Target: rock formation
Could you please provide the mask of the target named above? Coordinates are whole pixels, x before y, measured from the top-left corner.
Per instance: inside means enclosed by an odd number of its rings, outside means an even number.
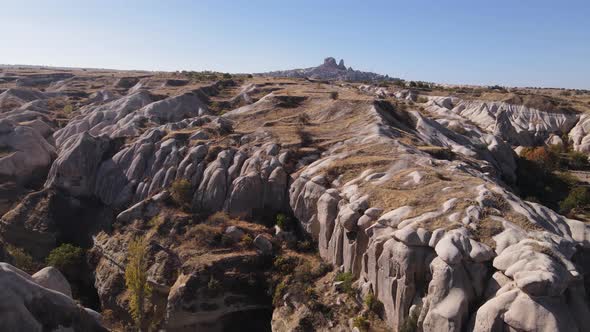
[[[303,69],[296,69],[290,70],[269,72],[258,74],[262,76],[275,77],[306,78],[320,80],[353,81],[353,82],[370,81],[385,81],[393,79],[388,76],[374,73],[355,70],[351,68],[346,68],[344,64],[344,60],[341,59],[337,65],[336,59],[332,57],[324,58],[323,64],[316,67],[312,67]]]
[[[398,330],[415,314],[419,330],[426,331],[589,330],[588,313],[590,227],[582,221],[567,218],[542,205],[521,199],[509,186],[517,181],[517,157],[512,147],[559,143],[567,132],[576,150],[587,151],[587,117],[576,113],[547,111],[503,102],[420,96],[411,91],[390,92],[387,88],[335,84],[323,86],[294,80],[255,78],[241,86],[197,84],[174,76],[111,77],[89,91],[68,119],[57,118],[53,98],[71,98],[76,85],[87,80],[76,77],[40,77],[30,85],[52,84],[49,92],[11,88],[0,94],[0,106],[11,109],[0,115],[0,169],[2,184],[38,182],[23,199],[10,198],[0,226],[3,242],[22,248],[40,262],[58,243],[74,241],[89,248],[99,303],[122,321],[130,321],[124,277],[127,244],[136,236],[146,236],[150,241],[147,256],[153,314],[161,318],[158,326],[174,332],[189,329],[218,330],[232,326],[243,314],[269,317],[270,301],[265,292],[276,254],[295,245],[298,236],[316,244],[321,259],[354,278],[353,302],[372,293],[383,306],[382,318],[390,329]],[[77,330],[101,330],[100,324],[71,299],[71,287],[57,270],[48,267],[31,276],[4,263],[0,272],[10,296],[0,313],[15,312],[0,319],[10,329],[53,330],[62,327]],[[344,62],[328,57],[322,66],[268,75],[345,80],[380,80],[384,77],[345,69]],[[270,325],[280,329],[303,324],[312,310],[296,296],[284,295]],[[352,325],[337,314],[332,320],[320,319],[318,330]],[[279,213],[293,217],[294,225],[260,226]],[[180,203],[172,186],[180,182],[189,184]],[[213,217],[222,210],[234,225]],[[346,98],[329,98],[331,92],[338,92]],[[221,104],[233,109],[216,109]]]

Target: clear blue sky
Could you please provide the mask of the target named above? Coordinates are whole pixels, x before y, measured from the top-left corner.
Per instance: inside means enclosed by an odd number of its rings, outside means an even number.
[[[519,0],[467,1],[299,1],[293,0],[195,1],[103,0],[99,1],[27,0],[0,0],[0,63],[157,70],[215,70],[227,72],[254,72],[315,66],[328,56],[344,59],[346,64],[358,69],[373,71],[407,79],[451,83],[565,87],[590,89],[590,1],[523,1]]]

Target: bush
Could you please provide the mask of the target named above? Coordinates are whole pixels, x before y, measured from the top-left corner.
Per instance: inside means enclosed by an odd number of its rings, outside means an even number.
[[[378,300],[376,296],[372,293],[370,293],[365,297],[364,302],[365,304],[370,311],[380,316],[383,310],[383,306],[382,302]]]
[[[582,208],[590,204],[590,193],[587,187],[575,187],[570,191],[568,195],[564,200],[560,202],[560,211],[565,214],[575,209]]]
[[[364,332],[369,331],[370,324],[368,320],[364,316],[360,315],[353,319],[353,326],[357,328],[361,331]]]
[[[185,179],[180,179],[173,182],[170,188],[172,198],[177,205],[184,207],[186,207],[190,205],[192,198],[192,188],[190,183]]]
[[[248,234],[246,234],[241,240],[240,242],[242,246],[246,247],[250,247],[251,246],[253,242],[253,237]]]
[[[222,240],[223,234],[219,228],[214,226],[203,223],[201,223],[191,227],[191,228],[187,230],[186,237],[192,239],[196,245],[203,246],[214,247],[220,245]]]
[[[426,103],[428,102],[428,98],[427,98],[423,96],[420,96],[417,98],[417,102],[420,103]]]
[[[294,271],[298,264],[298,260],[297,259],[293,257],[283,256],[279,256],[274,260],[273,265],[275,269],[285,275],[290,274]]]
[[[569,166],[574,169],[582,169],[587,168],[589,164],[587,155],[581,152],[575,151],[568,153],[569,162]]]
[[[12,258],[13,260],[14,266],[30,274],[34,273],[37,267],[32,258],[29,254],[22,249],[7,244],[6,249]]]
[[[354,277],[352,273],[348,272],[341,272],[336,275],[335,280],[335,281],[343,283],[340,285],[340,289],[351,296],[354,295],[354,290],[352,285],[354,281]]]
[[[525,148],[521,153],[521,157],[537,164],[545,170],[550,171],[554,169],[558,166],[559,156],[553,151],[544,147],[535,147],[531,148]]]
[[[228,223],[229,223],[231,219],[229,215],[227,213],[220,211],[218,211],[211,215],[207,218],[207,224],[211,225],[220,226],[224,226]]]
[[[217,157],[217,155],[224,149],[220,146],[216,145],[209,148],[207,154],[205,158],[206,163],[209,163],[214,161]]]
[[[537,201],[557,211],[560,209],[558,202],[565,199],[576,182],[576,180],[564,173],[555,173],[545,168],[539,164],[523,158],[518,158],[518,162],[516,184],[519,193],[521,197],[527,197],[527,200],[532,200]]]
[[[46,259],[46,265],[55,267],[63,273],[67,273],[64,271],[71,271],[76,268],[80,266],[83,262],[84,250],[81,248],[68,243],[66,243],[52,250]]]
[[[70,104],[66,104],[63,108],[63,112],[66,116],[70,117],[74,109],[72,105]]]
[[[337,100],[339,96],[338,92],[334,91],[330,92],[330,98],[333,100]]]
[[[311,267],[308,262],[307,263],[297,266],[294,272],[294,279],[305,284],[310,283],[313,279],[313,275]]]
[[[308,240],[303,241],[297,242],[297,251],[302,252],[313,252],[316,248],[313,242]]]
[[[317,300],[318,298],[317,292],[316,292],[314,288],[310,286],[311,287],[306,288],[304,292],[307,298],[313,300]]]
[[[276,307],[280,306],[279,305],[279,303],[283,295],[284,290],[287,288],[287,284],[285,280],[284,280],[280,282],[276,287],[273,294],[273,305]]]
[[[291,227],[291,221],[289,217],[284,214],[280,213],[276,215],[276,225],[282,229],[283,230],[289,230]]]
[[[312,272],[314,278],[316,279],[322,277],[333,270],[333,266],[331,264],[323,262],[321,262]]]

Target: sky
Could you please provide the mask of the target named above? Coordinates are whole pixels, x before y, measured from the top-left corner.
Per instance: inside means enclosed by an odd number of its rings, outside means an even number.
[[[344,60],[347,66],[410,80],[457,84],[557,87],[590,89],[590,1],[502,0],[440,1],[414,1],[246,0],[242,1],[134,0],[69,1],[61,0],[0,0],[0,63],[100,68],[159,70],[214,70],[224,72],[259,72],[316,66],[329,56]]]

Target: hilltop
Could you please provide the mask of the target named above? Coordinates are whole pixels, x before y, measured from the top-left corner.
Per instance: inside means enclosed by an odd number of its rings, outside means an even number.
[[[337,63],[335,59],[330,57],[324,59],[324,63],[318,66],[302,69],[296,69],[270,72],[258,74],[258,75],[272,77],[299,78],[305,78],[317,80],[331,80],[356,82],[369,81],[383,81],[396,80],[388,76],[369,72],[365,72],[352,69],[352,67],[346,67],[342,59]]]

